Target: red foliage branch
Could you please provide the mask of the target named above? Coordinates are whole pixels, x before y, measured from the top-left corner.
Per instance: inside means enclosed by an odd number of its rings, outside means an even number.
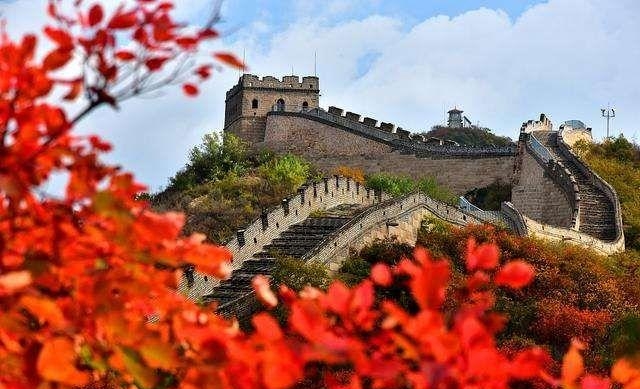
[[[310,288],[297,295],[283,287],[279,296],[290,313],[284,328],[265,312],[254,317],[255,333],[242,333],[234,320],[226,320],[178,295],[175,291],[180,269],[188,263],[221,279],[228,275],[229,251],[204,243],[201,234],[181,238],[182,214],[156,214],[134,196],[144,189],[128,174],[99,160],[111,146],[95,136],[80,137],[70,133],[75,123],[102,103],[116,107],[121,100],[179,81],[187,95],[197,94],[196,83],[209,77],[213,65],[188,62],[206,40],[218,36],[212,25],[190,30],[172,20],[170,1],[138,0],[109,14],[99,3],[87,7],[75,0],[74,12],[64,13],[61,1],[51,1],[48,11],[55,24],[43,30],[55,46],[39,61],[35,56],[37,37],[29,34],[16,43],[3,33],[0,39],[0,310],[0,388],[49,388],[113,386],[204,388],[284,388],[314,376],[327,387],[505,388],[514,380],[540,379],[550,384],[570,387],[607,388],[609,380],[583,375],[578,342],[566,356],[560,380],[545,372],[546,354],[538,348],[524,350],[509,359],[496,348],[494,338],[505,319],[491,311],[496,286],[519,288],[532,281],[532,267],[518,260],[499,267],[496,247],[469,243],[467,257],[468,277],[459,311],[449,318],[442,311],[450,270],[447,262],[432,260],[424,250],[417,250],[414,260],[405,259],[397,268],[375,267],[371,278],[352,289],[335,282],[326,293]],[[388,286],[395,280],[405,280],[419,308],[409,313],[391,301],[375,301],[374,289]],[[64,86],[67,101],[85,97],[87,106],[71,119],[60,106],[50,102],[52,90]],[[40,187],[56,172],[68,175],[64,198],[57,199],[40,192]],[[640,373],[626,359],[615,366],[613,378],[633,388],[640,382]],[[271,307],[279,303],[263,277],[254,281],[257,295]],[[245,66],[229,53],[214,53],[216,60],[238,68]],[[56,78],[57,71],[64,68],[73,75],[64,79]]]

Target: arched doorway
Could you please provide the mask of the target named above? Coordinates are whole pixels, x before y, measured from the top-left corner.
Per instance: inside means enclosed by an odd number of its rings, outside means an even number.
[[[304,101],[302,105],[302,107],[303,111],[307,111],[309,107],[309,105],[307,101]]]
[[[282,99],[278,99],[276,105],[276,110],[279,111],[284,111],[285,109],[285,101]]]

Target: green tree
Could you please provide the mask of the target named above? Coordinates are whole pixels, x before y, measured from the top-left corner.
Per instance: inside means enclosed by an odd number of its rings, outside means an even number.
[[[278,193],[287,193],[299,187],[309,179],[311,170],[310,164],[302,158],[291,154],[287,154],[271,160],[260,166],[259,172],[267,181],[270,186]]]
[[[182,190],[191,188],[196,185],[209,181],[218,180],[231,173],[238,175],[242,175],[247,169],[249,164],[247,158],[247,145],[241,139],[230,133],[225,133],[221,136],[216,132],[204,135],[201,145],[196,146],[190,151],[188,163],[184,168],[177,172],[175,176],[170,179],[169,189],[173,189]]]

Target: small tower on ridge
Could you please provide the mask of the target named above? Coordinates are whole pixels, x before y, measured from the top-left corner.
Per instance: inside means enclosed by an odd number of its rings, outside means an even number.
[[[447,126],[451,128],[462,128],[463,126],[462,110],[458,110],[456,106],[454,108],[448,111],[448,117]]]

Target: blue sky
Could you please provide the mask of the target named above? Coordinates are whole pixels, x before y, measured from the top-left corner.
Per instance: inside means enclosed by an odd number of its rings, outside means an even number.
[[[491,1],[461,0],[386,1],[380,0],[226,0],[222,5],[224,39],[213,44],[211,50],[223,48],[245,55],[252,74],[282,76],[294,72],[301,76],[313,73],[315,52],[322,96],[321,107],[334,105],[415,131],[427,130],[444,119],[444,111],[456,104],[473,120],[515,140],[521,123],[545,112],[556,125],[570,119],[580,119],[593,127],[596,138],[604,136],[604,122],[599,109],[610,101],[618,110],[612,126],[614,136],[622,131],[629,138],[637,137],[640,129],[640,75],[637,69],[640,62],[640,0],[550,0],[546,1],[498,0]],[[80,132],[100,134],[116,144],[110,160],[120,163],[153,189],[163,186],[171,175],[185,163],[189,149],[199,142],[203,134],[221,129],[224,118],[224,92],[237,82],[238,73],[227,70],[215,75],[196,100],[186,100],[177,88],[167,90],[159,96],[127,102],[118,113],[104,107],[80,125]],[[38,29],[44,22],[43,12],[45,0],[0,1],[0,10],[8,22],[8,31],[14,35]],[[208,14],[212,0],[177,0],[179,18],[196,23]],[[107,1],[115,6],[119,1]]]

